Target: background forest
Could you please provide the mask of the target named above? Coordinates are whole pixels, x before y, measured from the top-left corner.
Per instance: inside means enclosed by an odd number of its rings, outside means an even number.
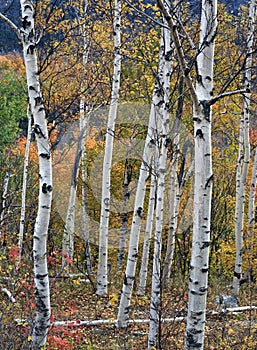
[[[1,349],[257,349],[257,291],[256,280],[257,246],[255,216],[257,166],[255,1],[220,1],[215,15],[215,1],[164,1],[164,9],[161,1],[8,0],[0,2],[0,164],[0,319]],[[200,186],[204,198],[210,199],[209,215],[207,199],[196,218],[196,207],[202,201],[197,196],[196,185],[201,175],[201,166],[209,167]],[[215,43],[213,66],[202,81],[201,69],[208,69],[208,63],[201,65]],[[195,240],[196,228],[200,220],[207,236]],[[198,144],[204,144],[202,158],[197,156]],[[206,16],[206,31],[203,36],[203,16]],[[207,143],[210,135],[212,145],[209,153]],[[205,257],[209,263],[198,262]]]

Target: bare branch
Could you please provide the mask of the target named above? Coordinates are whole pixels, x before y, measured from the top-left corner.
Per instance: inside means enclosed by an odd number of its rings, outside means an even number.
[[[20,40],[22,39],[20,30],[19,29],[15,24],[2,13],[0,11],[0,19],[10,27],[15,33]]]
[[[168,29],[170,28],[166,26],[162,23],[156,20],[152,17],[139,9],[127,0],[124,0],[128,5],[129,6],[137,12],[141,14],[142,15],[147,18],[154,23],[166,29]]]
[[[190,37],[180,18],[176,17],[179,24],[185,35],[185,37],[188,42],[190,46],[195,52],[198,56],[198,51],[199,51]]]
[[[173,21],[171,16],[166,9],[162,0],[157,0],[157,3],[164,17],[167,22],[170,29],[172,38],[178,58],[179,63],[181,70],[181,71],[185,78],[185,82],[189,90],[190,95],[196,111],[196,113],[200,113],[200,108],[199,103],[195,89],[192,80],[190,73],[190,70],[185,60],[185,57],[177,29],[177,27]]]
[[[208,106],[210,106],[217,102],[219,100],[225,97],[234,95],[239,94],[247,93],[248,91],[244,89],[240,89],[242,90],[236,90],[227,92],[220,94],[213,98],[208,102]]]

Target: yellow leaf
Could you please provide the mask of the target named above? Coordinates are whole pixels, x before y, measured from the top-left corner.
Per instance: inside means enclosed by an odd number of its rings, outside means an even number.
[[[230,329],[229,327],[228,332],[229,335],[234,333],[233,329],[231,327]]]

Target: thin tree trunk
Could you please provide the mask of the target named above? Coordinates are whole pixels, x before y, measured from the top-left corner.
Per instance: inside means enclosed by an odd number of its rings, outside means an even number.
[[[50,299],[49,282],[47,262],[47,236],[51,210],[52,190],[52,168],[51,157],[45,111],[39,81],[36,48],[36,41],[34,25],[34,2],[31,0],[20,0],[22,15],[22,29],[21,34],[28,89],[29,101],[34,123],[34,131],[37,143],[39,162],[39,177],[40,187],[38,203],[38,211],[34,230],[33,247],[34,273],[36,304],[36,318],[33,331],[33,348],[39,349],[45,345],[50,324]]]
[[[87,181],[86,155],[85,142],[87,124],[88,118],[87,119],[88,111],[85,111],[85,107],[84,96],[82,96],[80,103],[80,116],[81,114],[80,123],[80,131],[85,130],[82,141],[81,164],[82,186],[82,202],[83,224],[84,240],[85,254],[86,270],[88,274],[92,274],[92,263],[90,247],[90,238],[89,223],[87,209],[87,197],[85,185]]]
[[[187,322],[185,341],[185,349],[203,349],[204,345],[204,336],[206,313],[206,305],[208,282],[210,234],[211,205],[212,185],[213,181],[212,164],[211,127],[211,108],[208,104],[212,97],[213,81],[214,43],[217,26],[217,0],[208,1],[202,0],[202,7],[200,31],[200,45],[201,51],[197,58],[197,63],[198,69],[197,76],[196,93],[201,109],[199,115],[196,111],[196,107],[194,104],[194,126],[195,148],[195,172],[194,195],[194,213],[193,228],[192,249],[189,276],[189,294]]]
[[[248,236],[252,236],[255,222],[255,200],[256,194],[257,174],[257,149],[255,149],[255,153],[253,163],[252,173],[250,187],[249,199],[248,208]]]
[[[143,214],[143,210],[146,188],[146,184],[149,174],[149,170],[153,153],[153,148],[158,144],[157,134],[159,119],[159,109],[163,101],[163,95],[159,92],[162,87],[157,80],[153,93],[147,135],[145,143],[137,188],[134,207],[134,211],[131,229],[127,264],[125,273],[124,280],[118,313],[117,322],[117,327],[127,327],[129,316],[129,311],[135,276],[138,253],[139,236]],[[163,73],[163,62],[162,58],[164,49],[161,44],[159,56],[159,60],[158,77],[160,78]]]
[[[62,268],[66,268],[71,266],[73,258],[74,244],[74,239],[75,217],[75,209],[77,189],[77,185],[80,166],[81,155],[82,151],[82,144],[85,138],[86,129],[83,129],[80,134],[78,142],[72,171],[70,191],[69,198],[68,206],[64,231],[62,245]]]
[[[177,172],[179,157],[180,127],[181,129],[181,118],[183,110],[184,88],[184,78],[183,75],[180,81],[179,94],[177,113],[173,130],[172,134],[174,135],[172,151],[172,158],[170,181],[171,194],[170,197],[170,210],[169,229],[167,241],[167,246],[163,269],[162,282],[163,288],[167,288],[169,284],[170,275],[173,258],[174,254],[175,246],[175,236],[177,228],[178,218],[178,213],[181,195],[179,195],[179,191],[180,192],[178,179]]]
[[[152,168],[151,178],[150,191],[148,205],[148,209],[144,239],[143,251],[139,276],[139,283],[137,295],[141,296],[145,295],[145,290],[147,281],[148,267],[150,247],[154,217],[154,212],[156,204],[156,180],[157,182],[156,175],[156,170],[155,164]],[[155,160],[152,161],[155,163]]]
[[[83,93],[80,102],[80,133],[79,140],[77,146],[74,164],[73,167],[71,182],[70,192],[68,205],[62,245],[62,268],[71,266],[73,258],[74,246],[75,215],[75,211],[77,191],[77,185],[80,167],[80,162],[83,162],[82,167],[82,177],[83,184],[86,179],[86,169],[84,165],[85,161],[85,143],[88,112],[87,110],[85,114],[85,103]],[[86,65],[88,60],[89,48],[89,44],[86,39],[86,33],[85,24],[83,23],[81,27],[81,34],[84,40],[83,47],[83,68],[86,69]],[[87,229],[86,217],[87,219],[85,204],[85,200],[84,185],[82,187],[82,200],[83,222],[83,229],[85,233]],[[85,17],[87,12],[88,4],[85,0],[83,11],[83,17]],[[90,257],[89,243],[88,245],[87,239],[89,238],[85,237],[85,247]],[[82,80],[81,90],[83,90],[83,78]],[[85,74],[83,70],[82,75],[84,79]],[[79,22],[81,20],[80,15],[78,18]]]
[[[25,216],[26,208],[26,200],[27,182],[28,170],[29,158],[29,154],[31,139],[32,130],[31,125],[32,124],[30,106],[28,105],[27,111],[28,125],[27,136],[25,154],[24,162],[23,177],[22,191],[21,210],[20,220],[19,237],[18,241],[19,255],[19,261],[20,263],[22,253],[22,249],[24,233]]]
[[[150,310],[150,322],[148,340],[148,349],[156,348],[157,345],[160,346],[159,341],[161,337],[160,320],[161,312],[160,308],[161,304],[161,261],[162,239],[163,215],[164,199],[165,181],[167,157],[167,151],[170,147],[172,142],[170,135],[169,105],[170,97],[170,79],[173,62],[171,54],[171,42],[170,31],[164,28],[162,33],[163,39],[163,44],[164,48],[163,55],[164,64],[163,65],[163,74],[162,79],[160,79],[162,86],[162,91],[164,102],[160,110],[161,126],[161,150],[158,163],[157,176],[157,191],[156,210],[155,221],[154,244],[153,269],[152,276],[152,286]],[[166,5],[170,5],[168,1]]]
[[[187,324],[184,347],[186,350],[203,349],[204,343],[204,334],[206,314],[206,303],[208,282],[210,233],[211,200],[213,177],[212,171],[211,138],[211,106],[219,97],[212,99],[213,79],[214,46],[217,24],[217,0],[202,0],[202,11],[201,15],[199,52],[197,58],[197,79],[196,90],[193,85],[190,70],[187,65],[183,49],[177,29],[172,18],[164,5],[162,0],[156,0],[169,26],[176,51],[180,67],[184,75],[189,94],[193,103],[194,134],[195,140],[195,171],[194,194],[194,216],[193,227],[192,250],[189,275],[189,294]]]
[[[118,267],[120,267],[124,264],[126,247],[126,243],[128,227],[128,216],[127,207],[130,196],[129,187],[132,177],[132,169],[130,164],[129,163],[128,159],[127,158],[125,162],[124,177],[122,187],[122,195],[123,205],[122,209],[121,218],[120,236],[119,243],[118,256],[117,263]]]
[[[6,207],[6,199],[8,191],[9,182],[10,178],[10,171],[9,166],[6,171],[3,183],[2,198],[1,208],[0,221],[0,237],[1,239],[3,235],[4,241],[3,239],[3,244],[4,246],[6,242],[5,241],[6,239],[5,234],[3,229],[5,217]]]
[[[83,226],[84,240],[85,256],[86,270],[88,274],[92,274],[92,263],[90,245],[90,232],[88,216],[87,209],[87,201],[86,184],[88,176],[87,172],[86,161],[86,150],[85,143],[89,112],[88,108],[88,104],[85,103],[84,89],[85,71],[88,61],[89,54],[90,50],[90,41],[86,37],[86,27],[84,21],[81,27],[81,33],[83,37],[83,42],[84,46],[83,53],[83,67],[84,69],[83,74],[83,78],[81,86],[82,94],[80,102],[80,130],[81,134],[83,129],[84,131],[82,140],[81,163],[82,189],[82,199]],[[86,17],[88,9],[88,0],[85,0],[84,4],[83,13],[83,17]]]
[[[242,261],[243,239],[245,192],[248,172],[250,157],[250,149],[249,128],[250,106],[250,93],[252,74],[252,54],[254,39],[255,4],[255,0],[252,0],[249,7],[249,31],[247,41],[247,51],[248,55],[246,59],[244,83],[244,86],[247,91],[244,96],[243,107],[243,111],[240,126],[239,149],[237,168],[236,200],[235,221],[236,256],[234,271],[234,275],[232,287],[232,295],[236,297],[239,293],[240,285],[240,281],[242,277]]]
[[[107,279],[108,267],[108,230],[109,224],[110,202],[111,171],[112,161],[113,144],[118,105],[119,92],[120,88],[121,62],[121,0],[115,0],[114,13],[114,21],[113,25],[114,35],[114,68],[112,80],[112,87],[111,100],[108,119],[108,123],[106,135],[104,159],[103,164],[102,187],[101,212],[100,217],[99,248],[97,282],[97,289],[96,294],[101,296],[107,293],[107,289],[108,283]]]

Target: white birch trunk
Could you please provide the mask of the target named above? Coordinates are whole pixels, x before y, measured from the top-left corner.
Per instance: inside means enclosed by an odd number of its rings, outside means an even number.
[[[84,162],[85,164],[85,141],[86,135],[87,119],[88,113],[85,113],[84,105],[85,105],[83,93],[80,102],[80,133],[79,140],[77,146],[71,181],[70,193],[64,230],[62,245],[62,268],[71,266],[73,258],[74,246],[75,215],[75,211],[77,191],[77,186],[78,178],[80,167],[80,162],[83,161],[82,168],[82,181],[86,181],[86,176]],[[86,33],[85,26],[86,25],[82,24],[81,29],[81,34],[83,38],[84,42],[83,47],[83,66],[85,70],[88,59],[89,50],[88,43],[86,39]],[[85,204],[85,198],[84,187],[82,184],[82,193],[83,227],[85,233],[87,229],[86,217],[87,219]],[[83,12],[83,16],[85,16],[87,12],[88,4],[85,0]],[[85,247],[88,252],[88,245],[89,244],[85,243]],[[82,74],[84,78],[84,70]],[[81,84],[83,85],[83,79]],[[80,17],[78,19],[80,22]],[[81,87],[83,90],[83,86]]]
[[[252,74],[252,54],[254,39],[255,4],[255,0],[252,0],[249,7],[249,31],[247,41],[247,51],[248,55],[246,59],[244,83],[244,86],[247,91],[244,96],[242,117],[240,124],[240,136],[239,143],[242,142],[239,146],[239,152],[237,168],[236,200],[235,221],[236,256],[234,271],[234,275],[232,287],[232,295],[236,297],[239,293],[240,285],[240,281],[242,277],[242,261],[243,239],[244,214],[245,194],[246,185],[249,165],[250,157],[249,123],[250,111],[250,93]]]
[[[115,0],[114,13],[113,33],[114,37],[114,68],[112,80],[112,87],[111,100],[109,112],[105,144],[105,149],[103,165],[102,184],[102,190],[101,209],[100,220],[99,243],[98,270],[97,275],[97,289],[96,294],[101,296],[107,293],[107,287],[108,283],[107,279],[108,267],[107,269],[108,261],[108,229],[109,223],[110,201],[111,172],[112,162],[113,144],[115,129],[115,125],[117,114],[120,85],[121,65],[121,32],[120,28],[121,24],[121,0]]]
[[[164,262],[162,280],[162,285],[164,289],[168,287],[169,283],[170,276],[172,263],[175,249],[175,237],[177,228],[178,218],[178,212],[180,201],[179,190],[177,174],[178,156],[174,156],[176,157],[172,165],[171,172],[171,179],[170,184],[171,190],[170,201],[170,205],[169,212],[170,210],[169,228],[166,253]]]
[[[82,94],[80,102],[80,130],[81,134],[83,129],[84,131],[82,140],[81,163],[82,190],[82,200],[83,226],[84,242],[85,254],[86,270],[88,274],[92,274],[92,263],[90,247],[90,233],[88,216],[87,209],[87,196],[86,189],[85,185],[88,177],[86,165],[86,152],[85,143],[89,112],[88,108],[88,104],[85,103],[85,98],[83,90],[84,85],[85,74],[83,70],[83,78],[81,86]],[[83,66],[85,71],[88,61],[89,54],[90,48],[90,42],[86,38],[86,27],[84,22],[81,27],[81,33],[83,37],[83,42],[84,46],[83,51]],[[88,6],[88,2],[87,0],[84,2],[83,17],[87,16]]]
[[[252,236],[255,222],[255,198],[256,194],[257,174],[257,149],[255,149],[255,153],[253,163],[252,173],[251,178],[250,189],[248,207],[248,235],[249,237]]]
[[[197,84],[195,89],[193,85],[190,70],[187,66],[183,49],[177,29],[173,21],[172,17],[166,9],[162,0],[156,0],[169,26],[176,51],[180,67],[184,74],[187,87],[193,103],[194,114],[195,160],[194,206],[193,236],[192,243],[192,251],[189,275],[189,294],[187,324],[184,348],[192,350],[195,349],[203,349],[204,343],[204,333],[206,314],[206,304],[208,281],[210,233],[211,200],[213,176],[212,171],[211,138],[211,106],[218,98],[212,100],[214,51],[214,43],[217,26],[217,0],[202,0],[202,11],[201,15],[199,53],[197,57]]]
[[[149,174],[149,170],[153,153],[153,149],[158,142],[157,137],[157,133],[159,122],[159,108],[163,102],[163,96],[160,92],[162,87],[157,82],[153,94],[148,127],[140,170],[136,194],[135,198],[134,211],[131,229],[127,264],[119,307],[117,321],[117,327],[127,327],[129,316],[129,311],[135,276],[138,253],[138,247],[140,231],[143,213],[143,209],[146,189],[146,184]],[[163,73],[163,62],[162,60],[164,47],[161,42],[159,57],[158,77],[162,77]]]
[[[34,2],[31,0],[20,0],[22,15],[22,28],[21,33],[26,74],[30,107],[34,121],[34,131],[37,143],[39,162],[39,177],[40,187],[38,203],[38,211],[34,230],[33,247],[34,273],[36,304],[36,317],[33,332],[33,348],[39,349],[45,345],[50,323],[50,300],[49,281],[47,263],[47,236],[51,210],[52,190],[52,171],[51,156],[48,139],[48,134],[45,111],[39,81],[36,48],[36,41],[34,25]]]
[[[88,274],[92,274],[92,263],[90,247],[90,238],[89,223],[87,209],[87,196],[85,186],[87,179],[86,156],[85,141],[87,125],[88,117],[88,111],[85,111],[85,107],[84,96],[80,100],[80,116],[81,114],[80,123],[80,132],[84,130],[82,142],[81,163],[82,188],[82,199],[83,224],[84,240],[85,254],[86,270]]]
[[[170,79],[173,62],[171,55],[170,57],[171,43],[170,31],[167,29],[163,29],[163,34],[162,32],[164,49],[162,60],[164,61],[163,74],[161,81],[164,100],[163,106],[160,110],[161,126],[161,151],[158,164],[157,175],[157,191],[156,210],[155,221],[154,244],[153,269],[152,276],[152,285],[150,311],[150,322],[148,340],[148,349],[156,348],[158,341],[161,337],[160,332],[160,327],[161,285],[161,261],[162,239],[163,215],[164,198],[167,152],[168,148],[171,144],[170,133],[169,106],[170,96]]]
[[[148,205],[148,209],[146,223],[146,227],[145,231],[144,240],[143,250],[141,264],[139,276],[139,283],[137,295],[141,296],[145,295],[145,290],[147,281],[148,267],[150,247],[151,240],[152,234],[152,230],[154,218],[154,213],[156,202],[156,172],[155,165],[153,171],[152,169],[151,178],[150,191]]]
[[[70,191],[66,219],[63,236],[62,247],[62,269],[67,268],[72,265],[74,246],[74,239],[75,217],[75,209],[77,189],[77,185],[82,148],[82,143],[83,135],[84,131],[81,133],[77,146],[75,158],[72,171]]]
[[[198,71],[197,76],[196,94],[199,102],[198,106],[194,105],[194,126],[195,148],[195,172],[194,195],[194,213],[193,228],[192,249],[189,276],[189,295],[187,321],[184,349],[203,349],[204,345],[204,334],[206,315],[206,305],[208,282],[209,258],[210,232],[211,206],[211,201],[213,177],[212,170],[211,127],[211,107],[208,103],[211,99],[213,83],[214,43],[217,26],[217,0],[202,0],[202,7],[200,31],[200,45],[201,51],[197,58]],[[200,104],[200,112],[198,107]]]
[[[75,219],[75,211],[77,191],[77,185],[81,159],[82,159],[83,149],[85,149],[86,127],[87,114],[80,117],[80,133],[77,146],[75,158],[73,166],[69,199],[65,225],[62,244],[62,268],[68,267],[72,264],[74,248],[74,241]],[[87,232],[87,224],[85,221],[87,216],[86,213],[86,208],[83,208],[83,224],[85,232]],[[84,166],[82,166],[82,172],[86,178]],[[85,205],[85,194],[82,193],[84,200]],[[85,237],[85,241],[89,239],[86,235]]]
[[[4,233],[3,226],[5,218],[6,206],[6,199],[8,191],[9,182],[10,178],[10,173],[9,166],[6,171],[3,183],[2,198],[2,205],[0,217],[0,239],[1,239],[3,235],[4,240],[3,244],[7,243],[5,242],[6,238]]]
[[[177,172],[179,157],[179,144],[180,140],[181,118],[183,110],[184,88],[184,78],[182,77],[180,82],[178,103],[177,114],[173,129],[172,136],[174,137],[173,142],[172,156],[173,156],[171,167],[170,184],[171,191],[170,198],[170,210],[169,229],[167,241],[167,246],[166,253],[164,261],[162,279],[162,284],[163,288],[167,288],[169,284],[171,269],[175,248],[175,236],[177,229],[178,219],[178,215],[180,200],[182,193],[180,195],[181,190],[179,187]]]
[[[119,242],[118,257],[117,262],[117,266],[120,267],[124,264],[125,257],[126,245],[128,226],[128,216],[127,207],[130,195],[129,190],[129,185],[131,181],[132,171],[131,167],[129,164],[129,162],[127,158],[125,162],[124,177],[122,187],[122,199],[123,203],[121,217],[120,237]]]
[[[30,106],[28,106],[27,111],[28,125],[27,136],[25,154],[24,162],[23,177],[22,190],[21,211],[20,218],[19,237],[18,241],[19,255],[19,261],[20,263],[22,253],[22,249],[24,233],[25,216],[26,208],[26,202],[27,180],[28,170],[29,158],[29,154],[31,139],[32,130],[31,126],[32,120],[31,115]]]

